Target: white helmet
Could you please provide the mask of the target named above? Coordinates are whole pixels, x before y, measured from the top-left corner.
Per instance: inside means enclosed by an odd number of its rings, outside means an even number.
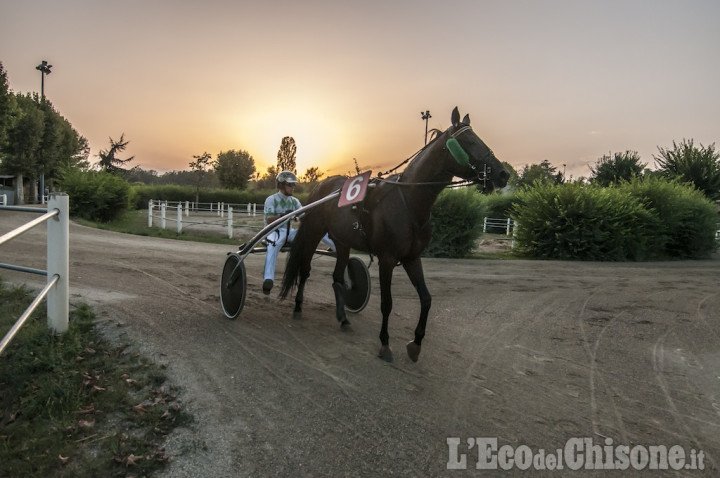
[[[277,176],[276,180],[278,184],[281,183],[297,184],[299,181],[295,174],[290,171],[281,171]]]

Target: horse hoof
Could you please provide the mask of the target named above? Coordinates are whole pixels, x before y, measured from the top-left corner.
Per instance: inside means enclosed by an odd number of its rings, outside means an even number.
[[[391,349],[388,346],[382,345],[379,352],[378,357],[389,363],[393,363],[394,359]]]
[[[416,344],[413,340],[406,345],[408,355],[413,362],[417,362],[421,349],[421,345]]]
[[[352,329],[351,324],[349,320],[346,320],[341,323],[341,330],[345,332],[349,332],[353,330]]]

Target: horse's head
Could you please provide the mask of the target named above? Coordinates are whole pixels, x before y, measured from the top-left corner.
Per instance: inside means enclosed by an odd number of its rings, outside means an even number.
[[[481,184],[488,192],[505,186],[510,176],[502,164],[495,156],[493,152],[475,133],[470,126],[470,119],[468,114],[460,121],[460,114],[457,107],[453,111],[451,117],[452,125],[444,134],[445,148],[452,159],[448,164],[447,170],[456,176]]]

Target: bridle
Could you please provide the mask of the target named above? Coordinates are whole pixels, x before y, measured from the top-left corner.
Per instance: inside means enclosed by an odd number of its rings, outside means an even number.
[[[469,161],[469,157],[456,138],[467,131],[472,131],[471,125],[464,125],[460,128],[451,134],[445,145],[444,149],[448,151],[455,161],[462,165],[470,167],[476,174],[476,178],[467,180],[434,182],[417,182],[413,183],[401,182],[402,174],[394,180],[386,179],[382,177],[392,173],[415,158],[440,137],[438,136],[422,148],[390,170],[380,173],[371,181],[392,184],[399,186],[432,186],[443,185],[450,188],[464,187],[475,184],[483,184],[483,191],[487,190],[487,186],[488,176],[491,172],[491,167],[487,165],[487,161],[483,161],[483,170],[479,171],[477,166],[473,164]],[[493,152],[489,148],[485,159],[490,159],[495,157]],[[451,148],[460,151],[460,159],[453,155]],[[465,160],[461,159],[464,155]]]
[[[465,125],[452,133],[450,139],[447,140],[445,147],[456,162],[463,166],[469,166],[476,174],[476,179],[470,180],[470,184],[483,184],[483,191],[487,190],[487,185],[488,177],[492,170],[488,163],[490,159],[495,158],[494,154],[490,148],[487,148],[486,158],[482,161],[483,165],[483,170],[479,171],[477,166],[469,161],[469,156],[462,146],[456,138],[467,131],[472,131],[471,125]]]

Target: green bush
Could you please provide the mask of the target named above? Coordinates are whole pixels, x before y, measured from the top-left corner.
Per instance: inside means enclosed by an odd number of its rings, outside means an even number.
[[[620,190],[632,197],[636,198],[657,216],[653,245],[653,255],[660,257],[687,258],[699,258],[708,256],[716,249],[715,233],[719,219],[715,205],[700,191],[688,185],[662,178],[650,176],[621,185]]]
[[[482,224],[485,213],[481,194],[470,188],[444,190],[438,198],[432,209],[431,223],[433,232],[431,241],[425,253],[428,257],[451,257],[455,258],[467,256],[472,250],[477,240],[482,233]]]
[[[132,196],[131,188],[128,182],[118,176],[102,171],[84,171],[77,169],[68,169],[63,172],[58,185],[59,189],[68,194],[70,206],[70,215],[94,221],[109,222],[121,216],[129,207]]]
[[[657,216],[643,206],[641,201],[615,188],[604,188],[573,183],[558,185],[538,183],[518,193],[517,202],[513,207],[513,217],[520,223],[516,235],[516,252],[540,258],[595,260],[637,260],[646,258],[658,220]]]

